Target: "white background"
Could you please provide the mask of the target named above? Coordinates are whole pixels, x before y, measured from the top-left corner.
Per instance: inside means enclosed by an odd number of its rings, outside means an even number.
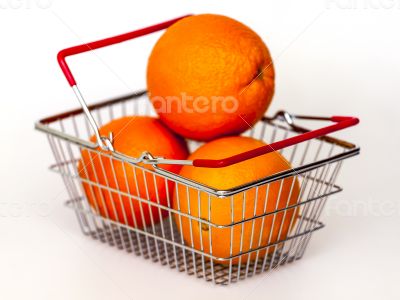
[[[0,211],[0,299],[181,299],[399,299],[400,259],[399,147],[400,79],[400,0],[277,1],[156,1],[0,0]],[[292,112],[319,115],[357,115],[362,124],[339,135],[362,146],[361,156],[345,162],[339,182],[346,190],[330,200],[324,216],[327,227],[315,234],[303,259],[274,272],[254,277],[229,287],[219,287],[117,250],[86,238],[81,234],[72,212],[62,205],[67,197],[60,178],[46,169],[54,161],[44,135],[33,130],[34,122],[40,118],[78,106],[56,63],[56,52],[62,48],[135,29],[188,13],[220,13],[236,18],[253,28],[267,43],[275,60],[277,79],[277,91],[270,113],[282,108]],[[108,51],[99,51],[97,55],[85,55],[72,61],[72,65],[86,96],[92,101],[145,87],[144,70],[151,43],[134,43]]]

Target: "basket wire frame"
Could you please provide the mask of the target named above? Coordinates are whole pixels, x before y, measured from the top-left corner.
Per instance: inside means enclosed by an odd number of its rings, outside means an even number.
[[[102,242],[186,273],[219,284],[229,284],[292,262],[302,257],[314,231],[321,229],[324,225],[319,219],[329,196],[342,190],[335,183],[345,155],[338,159],[333,158],[350,151],[354,148],[324,139],[315,139],[280,150],[293,167],[310,166],[298,172],[269,180],[259,181],[234,190],[227,196],[216,195],[210,190],[183,180],[178,177],[158,172],[156,168],[151,170],[132,163],[128,164],[113,156],[89,147],[82,141],[88,141],[93,133],[83,113],[76,112],[58,117],[46,124],[48,140],[55,159],[55,164],[51,166],[52,170],[60,174],[67,190],[69,199],[66,204],[74,210],[81,229],[84,234]],[[94,157],[107,156],[112,167],[117,162],[122,162],[127,191],[122,191],[118,185],[115,170],[112,168],[114,187],[107,179],[105,184],[100,184],[95,171],[96,181],[78,176],[78,165],[83,149]],[[128,115],[156,115],[147,101],[146,95],[142,93],[136,97],[107,102],[94,108],[92,112],[100,126],[114,119]],[[264,120],[244,134],[269,143],[292,136],[297,133],[281,120]],[[141,217],[144,221],[142,205],[155,207],[161,222],[155,223],[150,209],[150,225],[140,228],[136,226],[135,214],[131,211],[134,226],[128,226],[127,213],[124,209],[122,219],[116,212],[116,205],[124,208],[123,201],[127,196],[131,202],[137,201],[141,209]],[[179,187],[187,190],[187,201],[197,201],[200,213],[200,199],[208,198],[208,217],[205,219],[190,213],[190,204],[188,214],[172,207],[172,194],[177,192]],[[101,216],[95,200],[94,207],[89,206],[83,184],[95,189],[108,193],[116,202],[112,208],[117,220],[111,220],[109,216]],[[211,221],[211,201],[215,201],[217,196],[222,201],[230,201],[231,224],[216,224]],[[212,234],[217,230],[230,230],[230,257],[219,257],[213,255]],[[281,192],[283,184],[290,182],[291,186],[288,198],[283,200],[279,191],[274,211],[267,211],[268,193],[271,184],[279,184]],[[255,199],[252,217],[245,217],[246,201],[250,190],[254,190],[257,200],[260,192],[265,194],[264,212],[257,215]],[[244,251],[243,234],[240,241],[240,251],[237,255],[232,252],[234,230],[239,229],[243,233],[245,226],[251,226],[251,239],[249,249]],[[162,205],[157,194],[155,200],[149,197],[149,184],[156,186],[161,179],[167,189],[172,186],[175,190],[166,192],[168,205]],[[210,232],[208,242],[209,253],[205,250],[204,239],[200,237],[200,249],[194,248],[192,225],[196,223]],[[136,194],[129,190],[127,173],[132,171],[134,177],[152,178],[152,183],[145,180],[145,189],[141,191],[136,181]],[[270,233],[267,244],[261,242],[261,236],[266,223],[272,219],[271,228],[279,227],[277,240],[272,242]],[[180,225],[183,219],[189,219],[191,241],[185,243],[182,232],[178,231],[175,221],[176,216]],[[243,213],[240,221],[235,221],[234,197],[242,197]],[[295,205],[288,205],[295,179],[299,181],[299,196]],[[290,220],[290,230],[286,237],[283,233],[282,226],[287,215],[291,215]],[[194,150],[202,144],[195,141],[189,141],[189,149]],[[254,227],[261,222],[261,229],[258,237],[254,233]],[[72,135],[76,140],[66,139],[55,132]],[[197,200],[189,196],[191,188],[197,191]],[[278,209],[278,203],[285,203],[285,208]],[[86,173],[86,168],[95,168],[90,164],[84,167]],[[280,224],[276,219],[281,218]]]

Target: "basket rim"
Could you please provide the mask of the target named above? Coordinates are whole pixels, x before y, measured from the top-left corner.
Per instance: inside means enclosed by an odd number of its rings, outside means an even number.
[[[348,150],[339,154],[323,159],[267,176],[258,180],[227,189],[218,189],[189,179],[180,175],[167,171],[155,164],[151,165],[153,170],[145,168],[146,170],[166,177],[170,179],[193,188],[199,189],[212,195],[221,198],[233,196],[239,193],[258,186],[276,181],[285,178],[301,174],[318,168],[324,165],[336,162],[358,155],[360,152],[360,148],[354,144],[340,139],[329,136],[323,136],[317,139],[328,143],[337,145]],[[48,117],[41,119],[35,123],[35,129],[61,139],[91,150],[100,152],[97,144],[50,127],[50,124],[70,117],[79,115],[83,113],[83,108],[78,108]],[[90,109],[99,109],[111,105],[133,99],[137,99],[148,94],[145,89],[140,91],[98,102],[88,107]],[[278,128],[288,130],[296,133],[307,131],[308,129],[296,126],[287,127],[275,122],[275,118],[265,116],[259,121],[274,125]],[[118,160],[123,161],[121,158],[115,156],[114,153],[108,154],[104,152],[100,153]],[[125,162],[141,168],[139,164],[129,161]]]

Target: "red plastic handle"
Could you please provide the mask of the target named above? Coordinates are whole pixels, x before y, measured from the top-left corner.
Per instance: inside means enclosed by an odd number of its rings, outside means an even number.
[[[193,165],[197,167],[218,168],[229,166],[253,158],[272,152],[309,140],[323,136],[328,134],[334,132],[353,126],[359,123],[359,119],[355,117],[334,116],[328,119],[336,124],[332,125],[311,131],[280,141],[245,152],[226,158],[218,160],[204,159],[197,159],[193,161]]]
[[[177,18],[158,24],[123,34],[108,38],[72,47],[61,50],[58,54],[57,57],[58,62],[68,82],[71,87],[76,85],[76,82],[65,59],[68,56],[90,51],[122,42],[139,37],[167,28],[179,20],[186,17],[191,15],[186,15],[181,17]]]
[[[326,127],[303,133],[303,134],[280,141],[223,159],[218,160],[204,159],[197,159],[193,161],[193,165],[197,167],[219,168],[231,165],[287,147],[309,140],[323,136],[355,125],[359,123],[359,119],[354,117],[334,116],[328,120],[337,123]],[[72,47],[60,51],[57,56],[59,64],[70,86],[75,86],[76,82],[66,62],[66,57],[77,54],[90,51],[115,44],[146,35],[167,28],[176,22],[191,15],[186,15],[181,17],[141,29],[112,37]]]

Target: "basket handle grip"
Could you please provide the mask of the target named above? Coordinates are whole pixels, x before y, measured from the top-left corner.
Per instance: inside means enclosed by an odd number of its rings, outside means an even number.
[[[90,111],[84,98],[78,87],[75,79],[66,61],[66,57],[90,51],[112,45],[159,31],[167,28],[179,20],[190,15],[186,15],[181,17],[177,18],[161,23],[141,29],[96,41],[67,48],[60,51],[57,56],[57,59],[62,71],[73,90],[79,102],[88,121],[94,132],[98,144],[103,150],[114,151],[114,148],[112,142],[112,136],[106,137],[101,136],[96,122]]]
[[[66,57],[90,51],[94,50],[119,43],[139,37],[162,30],[167,28],[179,20],[190,15],[186,15],[168,21],[137,30],[111,37],[75,46],[61,50],[57,55],[57,59],[62,71],[71,87],[76,85],[75,79],[66,61]]]
[[[228,166],[272,152],[306,141],[316,138],[341,130],[355,125],[359,123],[359,119],[355,117],[339,116],[333,116],[329,118],[300,117],[304,119],[311,119],[326,120],[336,123],[331,125],[321,128],[303,133],[299,135],[279,141],[248,151],[229,157],[217,160],[211,159],[196,159],[192,161],[193,166],[211,168],[219,168]],[[286,113],[285,117],[293,118]]]
[[[282,113],[289,125],[293,125],[293,117],[305,119],[324,120],[334,122],[335,124],[311,131],[308,131],[296,136],[251,150],[246,152],[222,159],[217,160],[213,159],[198,159],[191,161],[177,161],[161,159],[149,160],[149,163],[155,164],[159,163],[192,165],[198,167],[219,168],[231,165],[275,151],[334,132],[353,126],[359,123],[359,119],[355,117],[335,116],[329,118],[317,117],[293,116],[285,112]],[[95,134],[98,145],[103,149],[115,152],[112,143],[112,136],[108,137],[104,137],[100,136],[98,127],[81,93],[78,88],[76,81],[66,61],[66,57],[94,50],[126,41],[165,29],[181,19],[190,16],[190,14],[138,30],[92,42],[75,46],[61,50],[57,55],[57,59],[62,71],[73,90]]]

